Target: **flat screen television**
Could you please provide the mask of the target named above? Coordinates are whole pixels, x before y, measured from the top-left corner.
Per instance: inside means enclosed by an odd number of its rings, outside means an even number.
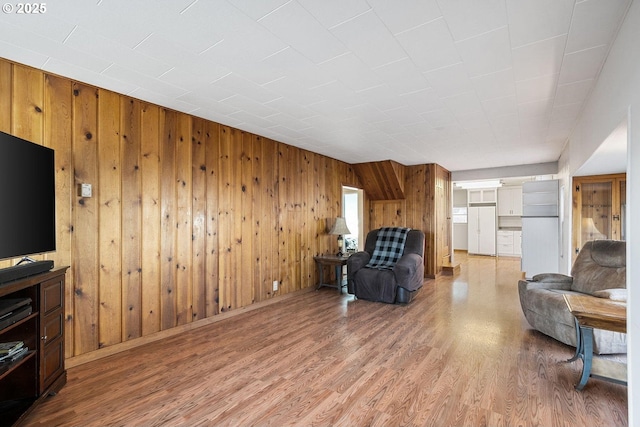
[[[0,132],[0,259],[13,258],[55,251],[56,247],[55,193],[54,150],[5,133]]]

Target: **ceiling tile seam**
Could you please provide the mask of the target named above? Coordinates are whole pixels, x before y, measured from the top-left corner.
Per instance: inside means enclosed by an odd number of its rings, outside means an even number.
[[[261,17],[257,19],[254,20],[257,22],[259,22],[283,8],[292,2],[294,0],[290,0],[272,10]],[[238,10],[246,16],[246,14],[242,11],[232,4],[232,7],[236,8]],[[299,5],[304,9],[304,8],[300,3]],[[312,15],[307,11],[312,17],[314,15]]]
[[[47,64],[51,61],[52,58],[50,57],[46,57],[43,64],[39,67],[38,68],[42,70],[46,71]]]
[[[63,45],[66,44],[66,43],[76,30],[77,30],[78,26],[79,25],[75,25],[71,31],[69,33],[64,39],[62,42]]]
[[[514,47],[513,45],[511,48],[512,52],[516,50],[517,50],[541,43],[549,41],[555,39],[563,37],[567,37],[568,39],[569,32],[567,31],[566,33],[560,34],[542,39],[538,39],[538,40],[520,45]],[[566,42],[565,44],[565,50],[566,48]]]
[[[439,20],[443,20],[444,16],[440,15],[440,16],[422,23],[398,32],[397,33],[393,33],[393,36],[396,37],[415,30],[423,26],[431,24]],[[445,23],[446,25],[446,21],[445,19]]]
[[[469,77],[472,81],[473,80],[484,77],[489,76],[500,73],[510,70],[513,70],[513,66],[509,67],[494,71],[486,73],[475,75],[472,78],[471,76]]]
[[[599,49],[603,47],[607,48],[609,46],[606,44],[599,44],[597,45],[591,46],[587,48],[582,49],[570,52],[565,52],[563,56],[565,56],[565,57],[574,55],[587,52],[591,50]],[[609,49],[608,48],[604,55],[605,60],[608,55],[609,51]]]
[[[188,5],[181,11],[178,13],[181,15],[185,13],[186,12],[198,2],[198,0],[195,0]],[[99,0],[100,2],[103,0]]]
[[[460,43],[466,42],[470,40],[484,36],[495,32],[506,28],[507,30],[509,29],[509,25],[501,25],[501,26],[484,32],[473,35],[473,36],[458,40],[455,40],[452,35],[453,40],[456,45]]]
[[[559,76],[561,72],[562,71],[557,71],[559,72],[543,74],[533,77],[522,79],[514,79],[515,84],[519,83],[532,81],[553,76]],[[589,79],[583,79],[583,81],[586,80],[591,80]]]
[[[202,55],[206,53],[217,46],[225,41],[225,38],[222,38],[212,45],[210,46],[198,53],[198,55]]]
[[[333,25],[329,27],[325,27],[329,32],[333,33],[333,31],[332,30],[338,27],[354,20],[370,12],[372,12],[377,16],[380,21],[384,23],[377,14],[373,8],[369,5],[369,9],[367,9],[367,10],[357,14],[352,17],[345,20],[337,24]],[[303,8],[313,16],[303,5],[301,5]]]
[[[464,62],[460,61],[455,63],[427,70],[420,70],[421,73],[426,74],[432,73],[438,71],[444,70],[452,67],[462,65],[464,68]],[[468,74],[465,69],[465,72],[469,78]]]
[[[109,65],[99,73],[100,75],[104,75],[108,77],[105,73],[114,66],[116,65],[115,63],[111,62]]]
[[[151,32],[139,42],[130,49],[135,50],[151,37],[151,36],[155,33]]]

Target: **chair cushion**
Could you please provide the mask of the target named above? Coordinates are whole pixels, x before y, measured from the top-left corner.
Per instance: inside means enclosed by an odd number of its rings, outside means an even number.
[[[604,240],[596,240],[585,243],[574,263],[571,274],[574,278],[571,287],[572,290],[592,295],[597,291],[614,288],[626,288],[626,242],[622,241]]]
[[[624,241],[604,240],[597,240],[592,242],[591,255],[594,261],[601,266],[612,268],[622,268],[626,267],[626,245]]]
[[[389,269],[393,269],[396,262],[400,259],[403,254],[407,235],[410,229],[402,227],[381,227],[377,234],[376,244],[370,260],[366,267],[371,268],[375,268],[380,270]]]

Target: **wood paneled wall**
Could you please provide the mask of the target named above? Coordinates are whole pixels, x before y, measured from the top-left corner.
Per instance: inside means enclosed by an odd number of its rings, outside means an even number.
[[[451,185],[450,172],[436,164],[407,166],[404,172],[405,181],[404,185],[406,198],[397,200],[370,200],[369,219],[372,229],[384,226],[400,226],[423,230],[425,234],[425,276],[434,277],[441,272],[445,262],[450,261],[451,235]]]
[[[353,165],[363,187],[371,200],[396,200],[405,198],[405,166],[390,160],[386,161],[359,163]]]
[[[272,281],[280,280],[279,295],[314,285],[317,280],[312,256],[334,251],[335,239],[326,233],[327,223],[341,213],[341,185],[360,187],[358,179],[350,165],[236,129],[5,61],[0,59],[0,130],[55,149],[56,168],[57,252],[45,255],[59,265],[71,265],[67,279],[66,309],[67,357],[76,356],[272,298]],[[76,190],[80,183],[93,184],[93,198],[81,198]]]

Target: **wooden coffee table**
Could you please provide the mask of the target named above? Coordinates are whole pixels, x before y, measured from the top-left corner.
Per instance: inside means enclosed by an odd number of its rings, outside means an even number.
[[[573,361],[579,358],[583,359],[583,370],[580,380],[576,386],[576,390],[582,390],[590,376],[599,378],[625,385],[627,384],[627,369],[625,363],[597,358],[593,359],[593,328],[626,333],[626,303],[613,301],[605,298],[599,298],[586,295],[564,294],[564,298],[568,308],[575,319],[576,331],[576,354],[568,361]]]

